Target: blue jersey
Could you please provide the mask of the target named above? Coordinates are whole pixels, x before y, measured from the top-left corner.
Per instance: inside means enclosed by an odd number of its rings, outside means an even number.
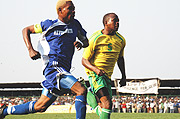
[[[74,43],[76,39],[78,32],[79,31],[82,35],[86,36],[86,32],[82,27],[78,20],[74,19],[71,23],[67,24],[64,23],[57,19],[55,20],[48,20],[50,19],[43,21],[39,24],[41,25],[36,24],[34,28],[35,28],[35,33],[40,32],[44,33],[44,41],[47,42],[48,46],[48,47],[43,48],[45,53],[45,50],[48,50],[48,53],[44,55],[49,55],[48,56],[48,62],[50,62],[50,63],[54,61],[58,62],[58,66],[61,67],[62,67],[68,71],[69,71],[71,67],[71,63],[72,59],[75,49]],[[44,47],[46,45],[41,45],[41,47]],[[40,51],[40,52],[43,56],[44,54]]]

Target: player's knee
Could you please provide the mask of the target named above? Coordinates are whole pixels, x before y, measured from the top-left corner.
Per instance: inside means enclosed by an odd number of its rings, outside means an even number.
[[[104,108],[106,109],[110,109],[110,102],[108,101],[106,101],[103,105]]]
[[[71,89],[75,94],[76,92],[77,97],[78,95],[82,95],[86,96],[87,92],[87,88],[82,84],[80,82],[76,82],[72,87]]]
[[[87,90],[84,86],[81,91],[80,90],[81,95],[87,95]]]
[[[108,109],[112,109],[112,102],[111,101],[107,99],[108,100],[103,100],[102,103],[102,108]]]
[[[85,95],[85,97],[87,93],[87,89],[83,86],[84,87],[79,88],[79,90],[77,94],[78,95]]]

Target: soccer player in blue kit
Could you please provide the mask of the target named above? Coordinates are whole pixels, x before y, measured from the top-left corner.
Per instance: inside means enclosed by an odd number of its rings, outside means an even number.
[[[27,47],[29,52],[29,56],[34,60],[35,60],[41,57],[43,60],[45,65],[45,69],[43,71],[43,75],[45,76],[45,80],[41,84],[43,87],[42,95],[38,101],[31,101],[21,105],[17,105],[12,107],[6,107],[4,104],[0,111],[0,119],[4,118],[8,115],[19,115],[40,112],[44,112],[56,99],[64,90],[70,90],[77,94],[75,101],[76,115],[76,119],[85,119],[86,113],[86,98],[87,90],[70,72],[72,58],[75,50],[75,46],[79,51],[82,47],[84,48],[89,45],[88,40],[86,36],[86,31],[82,27],[78,20],[74,19],[75,13],[75,6],[71,0],[58,0],[56,7],[58,16],[58,19],[54,20],[48,20],[43,21],[39,24],[32,25],[27,27],[23,29],[23,38]],[[31,41],[30,34],[34,33],[42,33],[41,38],[39,42],[38,51],[34,50]],[[81,41],[76,41],[76,36],[79,40]]]

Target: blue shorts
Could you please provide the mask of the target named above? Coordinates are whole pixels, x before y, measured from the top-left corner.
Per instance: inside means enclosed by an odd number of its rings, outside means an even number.
[[[78,81],[72,74],[67,71],[62,67],[57,66],[59,65],[54,65],[54,63],[48,63],[48,64],[44,70],[44,72],[45,80],[40,84],[44,87],[43,88],[47,89],[50,93],[57,95],[59,95],[59,92],[64,89],[71,89],[74,84]]]

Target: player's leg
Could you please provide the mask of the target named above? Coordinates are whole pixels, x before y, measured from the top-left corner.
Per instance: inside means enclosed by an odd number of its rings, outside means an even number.
[[[100,114],[100,119],[110,119],[110,115],[112,110],[112,99],[109,93],[108,92],[108,91],[106,87],[99,89],[97,93],[96,93],[98,97],[99,98],[100,98],[102,109],[101,116]]]
[[[54,96],[47,91],[48,90],[43,89],[42,94],[39,100],[37,101],[31,101],[24,104],[14,106],[10,107],[6,107],[3,111],[2,115],[0,117],[2,117],[2,118],[8,115],[20,115],[33,113],[40,112],[44,112],[52,103],[53,102],[56,100],[56,96]]]
[[[86,115],[86,98],[87,90],[84,85],[83,85],[79,82],[78,81],[72,86],[71,90],[76,93],[77,96],[76,97],[75,101],[76,115],[76,119],[85,119]]]
[[[101,110],[101,109],[100,105],[97,105],[101,103],[100,102],[98,98],[97,100],[97,96],[95,96],[92,92],[91,88],[90,86],[87,90],[87,96],[86,100],[87,98],[87,103],[88,103],[91,108],[92,106],[93,111],[94,109],[95,111],[96,112],[99,117],[102,111]],[[78,81],[82,84],[87,88],[87,87],[83,78],[80,78]]]
[[[94,92],[96,89],[96,87],[99,87],[97,81],[96,83],[96,79],[98,76],[94,73],[90,73],[89,77],[88,75],[90,86],[92,87],[88,88],[87,98],[87,102],[89,105],[90,106],[91,106],[94,111],[95,109],[95,113],[96,112],[99,117],[101,112],[100,111],[100,106],[99,106]],[[95,87],[94,84],[97,84]]]
[[[64,89],[69,89],[77,95],[75,101],[76,115],[76,119],[85,119],[86,113],[86,98],[87,90],[84,85],[79,82],[78,81],[75,77],[70,74],[71,73],[66,72],[66,73],[61,75],[60,83],[60,87]]]
[[[97,114],[101,117],[100,118],[106,119],[110,118],[112,104],[110,103],[112,103],[111,99],[112,95],[111,85],[111,81],[108,77],[104,75],[102,76],[98,76],[98,75],[94,73],[95,74],[91,73],[93,74],[89,75],[89,80],[91,87],[92,90],[94,95],[97,95],[98,99],[100,99],[101,104],[102,110],[101,108],[102,112]],[[100,111],[96,109],[98,108],[95,108],[97,113],[98,112]]]
[[[87,102],[89,105],[89,106],[93,108],[93,111],[98,105],[95,95],[90,91],[88,91],[87,96]]]
[[[96,113],[99,117],[100,116],[102,111],[101,108],[100,104],[101,104],[99,99],[98,98],[98,97],[93,94],[91,88],[90,90],[91,87],[88,88],[87,97],[87,103],[88,103],[91,108],[92,106],[93,111],[94,109]]]
[[[50,93],[47,89],[43,88],[42,94],[39,100],[35,103],[34,108],[36,112],[45,112],[48,107],[55,101],[57,97]]]

